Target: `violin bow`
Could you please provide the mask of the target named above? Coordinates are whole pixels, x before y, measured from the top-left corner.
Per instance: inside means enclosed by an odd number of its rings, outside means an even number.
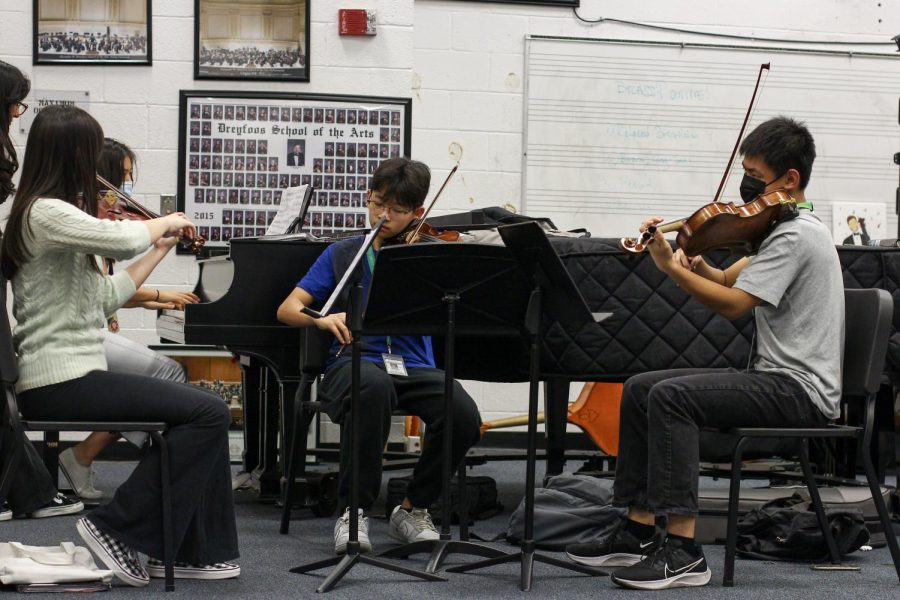
[[[760,65],[756,84],[752,96],[739,133],[714,198],[712,202],[718,202],[730,175],[730,170],[732,166],[745,131],[751,116],[764,71],[770,71],[770,63],[764,63]]]
[[[456,163],[450,171],[420,220],[418,224],[409,236],[407,236],[407,240],[412,241],[418,237],[421,229],[425,223],[425,220],[436,203],[441,194],[457,170],[460,164]]]

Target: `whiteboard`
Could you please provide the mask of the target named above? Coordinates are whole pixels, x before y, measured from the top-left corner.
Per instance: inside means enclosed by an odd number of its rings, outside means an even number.
[[[803,52],[773,49],[532,37],[526,39],[526,71],[523,180],[525,214],[549,217],[562,229],[585,227],[596,237],[632,236],[642,219],[656,215],[669,219],[685,217],[712,200],[737,137],[761,63],[771,63],[746,132],[772,116],[785,115],[805,122],[816,140],[817,156],[806,193],[820,219],[831,229],[833,202],[883,203],[888,219],[886,238],[898,230],[894,205],[899,173],[892,156],[899,150],[898,97],[900,90],[900,55]],[[743,173],[737,158],[722,200],[741,203],[738,188]]]

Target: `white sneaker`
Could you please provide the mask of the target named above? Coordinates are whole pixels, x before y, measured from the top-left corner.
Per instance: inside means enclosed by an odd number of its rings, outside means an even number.
[[[59,464],[63,474],[72,487],[76,495],[82,498],[91,500],[103,498],[103,493],[95,489],[93,485],[93,474],[92,467],[81,465],[77,460],[71,447],[59,454]]]
[[[391,513],[388,533],[393,538],[404,543],[429,540],[438,540],[440,537],[427,510],[415,508],[410,511],[404,510],[400,504]]]
[[[11,510],[3,503],[2,509],[0,512],[0,521],[5,521],[13,519],[13,514]]]
[[[350,522],[349,507],[337,521],[334,528],[335,554],[342,555],[346,553],[347,545],[349,540]],[[361,552],[372,552],[372,547],[368,532],[368,518],[365,517],[362,509],[358,509],[358,530],[357,535]]]

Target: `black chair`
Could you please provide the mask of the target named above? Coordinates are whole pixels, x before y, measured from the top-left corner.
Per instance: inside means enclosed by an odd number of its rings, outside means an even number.
[[[886,538],[898,579],[900,579],[900,549],[884,501],[869,450],[874,427],[875,398],[881,383],[893,313],[893,303],[891,295],[883,289],[847,289],[845,293],[846,317],[845,337],[842,393],[845,402],[862,402],[863,423],[861,427],[834,424],[819,428],[733,428],[727,432],[738,438],[732,459],[725,562],[723,586],[733,586],[742,454],[747,441],[753,438],[798,438],[799,456],[804,476],[817,517],[829,550],[829,556],[833,564],[840,564],[841,558],[832,535],[811,468],[808,453],[808,439],[813,438],[851,438],[862,442],[862,455],[865,474]]]
[[[22,419],[18,408],[15,386],[19,376],[7,310],[0,309],[0,373],[6,399],[3,408],[2,435],[13,435],[13,454],[8,464],[4,463],[0,485],[0,497],[5,498],[12,472],[16,468],[26,441],[23,431],[47,432],[58,433],[64,431],[144,431],[149,433],[160,451],[161,471],[163,558],[165,567],[165,591],[174,591],[174,560],[172,526],[168,445],[162,434],[168,429],[165,422],[93,422],[37,421]],[[0,277],[0,298],[5,299],[7,282]]]
[[[299,345],[301,379],[294,399],[293,420],[290,430],[282,496],[283,506],[279,532],[288,535],[292,511],[295,507],[295,483],[298,479],[305,482],[307,496],[302,503],[302,507],[310,509],[318,517],[331,515],[337,506],[338,499],[329,495],[332,484],[337,491],[337,477],[326,482],[326,475],[308,473],[306,469],[306,434],[315,415],[325,411],[324,403],[310,400],[312,385],[324,371],[333,339],[333,335],[313,327],[305,327],[299,329],[300,337]],[[462,466],[459,470],[457,480],[459,488],[459,511],[461,527],[461,539],[468,540],[467,527],[468,515],[466,496],[465,458]],[[408,414],[401,410],[395,410],[393,415],[404,416]]]

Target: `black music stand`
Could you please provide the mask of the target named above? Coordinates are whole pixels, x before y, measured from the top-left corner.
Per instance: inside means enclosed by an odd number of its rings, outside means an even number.
[[[467,541],[467,514],[460,515],[460,540],[452,540],[450,529],[450,491],[452,466],[449,459],[452,451],[452,392],[454,380],[454,343],[457,335],[494,335],[518,337],[526,306],[521,299],[528,289],[517,264],[503,247],[471,244],[417,244],[384,248],[378,255],[366,310],[364,329],[367,334],[445,335],[445,422],[441,525],[440,538],[405,544],[381,553],[383,557],[405,558],[418,553],[431,553],[426,572],[434,573],[448,555],[455,553],[491,558],[506,557],[507,553],[495,548]],[[462,482],[465,466],[464,459],[460,465]],[[462,489],[459,505],[465,505]]]
[[[527,447],[524,535],[518,553],[450,568],[447,572],[464,572],[521,560],[520,587],[524,592],[531,589],[533,565],[536,561],[594,576],[608,573],[536,553],[533,535],[537,422],[540,364],[541,323],[544,316],[553,321],[572,323],[597,322],[607,317],[612,313],[592,313],[540,226],[533,221],[498,228],[506,245],[527,277],[531,287],[527,309],[523,321],[530,345],[530,375]]]

